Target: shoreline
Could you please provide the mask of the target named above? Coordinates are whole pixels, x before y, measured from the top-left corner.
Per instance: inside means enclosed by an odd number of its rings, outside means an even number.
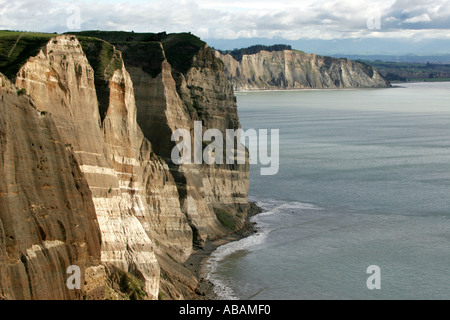
[[[250,206],[244,227],[234,233],[212,241],[206,241],[204,248],[195,248],[194,252],[184,264],[184,267],[188,269],[198,280],[198,285],[195,291],[196,296],[192,300],[219,300],[219,298],[214,291],[214,284],[207,280],[206,276],[203,272],[204,266],[213,252],[220,246],[246,238],[256,233],[257,231],[255,227],[256,223],[251,222],[250,218],[264,211],[254,203],[256,202],[249,202]]]
[[[418,81],[396,82],[391,82],[389,87],[359,87],[337,88],[293,88],[261,89],[234,89],[234,93],[238,94],[253,93],[276,92],[292,92],[313,91],[343,91],[348,90],[346,91],[352,90],[383,89],[400,88],[404,88],[400,85],[415,84],[420,84],[441,83],[445,83],[450,82],[450,80],[423,81],[416,80]]]
[[[239,90],[235,90],[234,93],[237,94],[251,93],[280,92],[294,92],[315,91],[341,91],[362,90],[367,90],[374,89],[372,90],[383,89],[389,89],[394,87],[392,86],[388,86],[390,87],[379,87],[357,88],[306,88],[302,88],[296,89],[298,88],[290,89],[255,89]]]

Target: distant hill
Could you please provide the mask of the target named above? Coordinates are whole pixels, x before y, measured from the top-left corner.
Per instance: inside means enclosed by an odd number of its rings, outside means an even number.
[[[207,44],[199,38],[189,32],[167,34],[166,32],[156,33],[139,33],[119,31],[84,31],[80,32],[69,32],[78,36],[82,40],[88,38],[96,38],[101,39],[113,45],[122,52],[126,61],[128,61],[128,65],[138,65],[142,67],[153,76],[157,75],[161,72],[160,68],[162,60],[167,59],[173,68],[181,72],[185,72],[190,69],[192,62],[192,58]],[[161,52],[160,47],[162,44],[165,55],[161,56]]]
[[[353,61],[345,58],[341,59],[313,54],[308,54],[302,51],[292,49],[287,45],[265,46],[259,45],[242,49],[229,51],[216,51],[216,56],[225,63],[225,73],[233,84],[236,90],[263,90],[296,89],[315,88],[319,89],[330,88],[383,88],[391,86],[384,78],[369,65],[364,63]]]
[[[450,64],[450,55],[368,55],[341,54],[337,55],[331,55],[338,58],[343,57],[354,60],[373,61],[395,62],[408,63],[427,63],[427,62],[435,64]]]
[[[226,55],[228,54],[232,56],[236,61],[242,61],[242,59],[243,55],[247,55],[256,54],[264,50],[264,51],[271,52],[287,50],[292,50],[292,46],[288,45],[280,44],[275,44],[277,45],[272,45],[268,46],[264,45],[255,45],[245,48],[230,50],[216,50],[219,51],[222,55]]]
[[[228,39],[203,39],[211,46],[217,49],[226,50],[231,50],[235,48],[242,48],[260,44],[269,46],[279,43],[290,45],[294,49],[304,50],[309,53],[314,53],[327,56],[339,57],[346,57],[353,60],[357,59],[372,60],[378,59],[382,56],[419,58],[427,56],[431,57],[435,56],[439,60],[444,57],[450,58],[450,41],[439,39],[432,39],[428,38],[421,41],[412,41],[408,38],[386,38],[358,38],[336,39],[325,40],[321,39],[304,39],[292,40],[281,38],[250,38]],[[423,62],[438,63],[438,61],[433,60],[409,61],[410,62]],[[372,56],[378,56],[376,59],[368,58]],[[448,61],[439,61],[439,63],[449,63]]]
[[[375,69],[387,80],[391,82],[403,82],[432,81],[434,82],[439,81],[450,81],[450,64],[439,64],[427,62],[428,63],[404,62],[392,62],[376,60],[377,61],[361,60],[357,60],[371,66]]]

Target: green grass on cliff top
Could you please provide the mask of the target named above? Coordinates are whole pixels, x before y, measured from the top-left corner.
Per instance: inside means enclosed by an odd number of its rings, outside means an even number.
[[[97,38],[89,37],[79,36],[77,37],[81,44],[84,52],[90,64],[94,70],[95,76],[98,79],[107,79],[111,77],[115,70],[121,68],[122,64],[122,59],[119,52],[113,48],[115,47],[107,42]]]
[[[198,52],[202,48],[207,44],[201,40],[197,37],[189,33],[182,33],[180,34],[171,34],[166,37],[162,42],[166,55],[167,59],[172,66],[178,71],[185,73],[188,71],[192,64],[192,59]]]
[[[83,31],[81,32],[70,33],[83,37],[95,37],[106,41],[114,45],[123,52],[125,63],[141,66],[153,76],[160,72],[159,67],[164,55],[173,68],[179,72],[186,73],[192,65],[192,59],[198,52],[202,48],[207,44],[191,33],[180,33],[168,34],[164,32],[160,33],[139,33],[119,31]],[[161,43],[164,49],[164,54],[161,50]]]
[[[54,33],[38,33],[11,31],[0,31],[0,72],[4,74],[10,79],[14,78],[22,65],[27,61],[30,56],[35,56],[44,45],[53,37],[59,35]],[[95,71],[97,77],[101,78],[111,76],[115,70],[121,67],[122,61],[118,53],[111,44],[99,39],[91,37],[78,37],[88,58]]]
[[[112,45],[123,52],[123,57],[126,64],[139,66],[153,76],[159,74],[162,61],[165,57],[174,69],[182,73],[186,73],[192,65],[192,58],[207,44],[191,33],[165,34],[167,33],[139,33],[119,31],[83,31],[81,32],[70,32],[78,37],[88,58],[94,69],[97,77],[101,78],[110,76],[116,69],[120,67],[122,62]],[[0,31],[0,72],[10,79],[14,78],[22,65],[26,62],[29,57],[36,55],[43,46],[53,37],[58,34],[52,33],[37,33],[13,31]],[[164,52],[160,49],[162,44]]]
[[[57,34],[21,32],[13,31],[0,31],[0,72],[4,74],[8,79],[13,79],[22,65],[26,62],[29,57],[37,54],[42,46],[44,46],[50,39]]]

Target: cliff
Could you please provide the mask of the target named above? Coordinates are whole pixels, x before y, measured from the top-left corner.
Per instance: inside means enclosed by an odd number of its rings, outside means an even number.
[[[235,59],[231,54],[222,54],[216,50],[215,55],[225,63],[225,72],[237,90],[259,90],[315,88],[319,89],[330,88],[382,88],[391,86],[380,74],[371,67],[362,63],[346,59],[340,59],[305,53],[297,50],[286,50],[269,52],[263,50],[253,54],[242,54],[239,59]]]
[[[89,186],[71,149],[64,141],[53,118],[38,110],[32,99],[19,90],[1,74],[0,129],[0,287],[0,298],[9,299],[95,299],[104,297],[105,287],[105,273],[104,266],[100,264],[100,230]],[[78,265],[81,270],[82,290],[69,290],[65,285],[68,276],[65,270],[72,265]]]
[[[139,34],[120,32],[83,32],[75,35],[60,35],[47,39],[43,47],[41,38],[31,46],[20,46],[20,38],[10,42],[9,57],[2,59],[1,71],[9,72],[10,78],[15,78],[15,90],[27,93],[20,98],[30,100],[38,117],[43,114],[54,123],[56,138],[66,149],[86,188],[84,205],[90,205],[90,214],[96,223],[97,243],[87,246],[97,250],[91,259],[75,260],[73,254],[67,263],[95,266],[103,276],[98,285],[101,294],[95,297],[149,299],[165,298],[174,299],[188,299],[194,297],[199,282],[183,265],[197,246],[242,228],[248,207],[248,165],[227,165],[173,164],[169,155],[176,142],[170,141],[173,130],[184,128],[193,132],[194,121],[203,120],[203,131],[213,127],[222,130],[240,127],[232,86],[223,73],[223,64],[206,44],[190,34]],[[77,294],[67,295],[56,294],[37,282],[26,285],[33,291],[45,291],[48,298],[95,298],[83,289]],[[62,267],[56,271],[60,280],[52,284],[65,292],[65,271]],[[32,239],[18,250],[19,254],[40,243],[38,239]],[[4,281],[15,281],[26,276],[11,273],[3,276]],[[231,226],[222,224],[219,218],[224,214],[234,222]],[[30,224],[29,219],[18,223],[18,228]],[[73,222],[64,228],[70,230],[79,224]],[[7,290],[1,295],[12,298],[11,290]],[[11,207],[6,207],[4,215],[12,214]],[[5,108],[14,108],[14,103],[6,102]],[[26,197],[20,201],[26,203],[31,200]],[[0,264],[9,261],[0,257]],[[30,150],[17,148],[25,154]],[[65,188],[60,187],[59,192],[67,192]],[[7,153],[2,147],[0,156]],[[27,52],[32,54],[23,61]],[[39,187],[32,183],[31,190]],[[54,154],[58,160],[62,155]],[[62,177],[51,177],[59,181]]]

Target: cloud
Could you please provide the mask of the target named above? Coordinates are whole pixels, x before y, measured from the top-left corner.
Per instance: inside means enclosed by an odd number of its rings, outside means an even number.
[[[431,20],[430,16],[426,13],[424,13],[424,14],[410,18],[407,19],[403,22],[406,23],[413,23],[426,22],[430,22]]]
[[[15,29],[32,31],[59,32],[70,31],[66,24],[70,14],[66,10],[71,4],[80,7],[81,29],[86,30],[92,29],[109,30],[121,30],[141,32],[155,32],[164,31],[173,32],[190,31],[204,38],[218,38],[233,39],[250,37],[271,38],[280,37],[293,40],[300,39],[337,39],[367,37],[420,37],[424,34],[434,34],[450,38],[450,0],[433,0],[425,2],[421,0],[284,0],[277,1],[273,0],[153,0],[149,1],[137,0],[89,1],[45,0],[37,2],[30,0],[0,0],[0,29]],[[367,23],[369,19],[380,20],[380,30],[370,30]]]

